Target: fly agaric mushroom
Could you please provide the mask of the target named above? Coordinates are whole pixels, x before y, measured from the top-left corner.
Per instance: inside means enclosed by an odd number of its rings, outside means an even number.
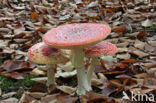
[[[58,27],[53,29],[46,33],[43,37],[43,41],[50,46],[57,48],[66,49],[72,49],[73,53],[71,63],[72,61],[73,66],[77,69],[78,87],[77,92],[78,95],[83,95],[86,93],[86,89],[88,91],[92,90],[90,89],[88,84],[87,79],[84,68],[84,59],[85,53],[83,49],[84,48],[97,43],[104,39],[110,32],[111,30],[109,26],[103,24],[93,23],[77,23],[73,24],[69,24],[61,26]]]
[[[29,49],[28,54],[29,59],[33,62],[40,64],[46,64],[47,70],[47,77],[48,75],[47,85],[48,87],[53,84],[55,84],[55,70],[57,66],[56,65],[56,64],[65,63],[69,60],[68,58],[61,54],[61,50],[54,48],[52,48],[47,45],[43,42],[39,42],[41,43],[38,43],[34,45]]]
[[[99,63],[98,57],[100,57],[102,55],[112,55],[116,53],[117,51],[117,47],[113,44],[109,42],[108,42],[103,41],[95,45],[88,47],[85,53],[87,57],[91,57],[92,61],[91,59],[91,64],[90,65],[87,73],[87,77],[88,83],[91,89],[91,81],[95,66],[97,66]]]

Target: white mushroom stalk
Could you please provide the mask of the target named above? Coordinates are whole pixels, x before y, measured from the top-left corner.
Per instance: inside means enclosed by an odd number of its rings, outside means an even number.
[[[47,64],[47,77],[48,77],[46,85],[49,87],[50,85],[55,84],[55,71],[57,67],[55,64],[51,65]]]
[[[95,67],[100,64],[99,59],[98,61],[98,57],[94,57],[91,59],[91,63],[88,69],[87,73],[87,77],[89,88],[91,88],[91,79],[92,79]]]
[[[94,72],[94,68],[101,63],[99,62],[98,57],[99,57],[103,55],[112,55],[116,53],[117,52],[117,48],[114,44],[107,42],[103,41],[95,45],[88,47],[88,50],[86,50],[85,55],[91,58],[91,63],[88,69],[87,74],[87,78],[90,89],[91,87],[91,82],[92,76]],[[109,59],[108,61],[110,61]]]
[[[84,66],[84,54],[85,56],[83,49],[73,49],[72,63],[76,69],[77,71],[78,85],[77,94],[81,95],[85,95],[86,91],[90,91],[91,89],[88,84],[85,71]]]

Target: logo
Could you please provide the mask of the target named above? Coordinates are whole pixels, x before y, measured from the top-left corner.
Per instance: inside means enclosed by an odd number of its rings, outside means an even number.
[[[147,101],[154,102],[154,100],[155,102],[154,97],[155,99],[154,94],[151,93],[147,94],[141,94],[140,92],[136,92],[138,93],[131,92],[131,96],[129,97],[125,91],[123,91],[123,95],[122,99],[126,99],[132,101]]]

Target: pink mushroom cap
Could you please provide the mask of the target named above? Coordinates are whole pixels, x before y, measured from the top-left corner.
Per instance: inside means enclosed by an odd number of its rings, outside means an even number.
[[[53,48],[49,46],[43,42],[39,42],[41,43],[38,43],[32,46],[28,51],[28,56],[31,61],[39,64],[53,64],[64,63],[68,61],[68,59],[64,56],[62,55],[60,50],[56,48]]]
[[[105,38],[111,31],[110,27],[106,25],[102,24],[94,23],[76,23],[74,24],[68,24],[61,26],[58,27],[53,29],[46,33],[43,37],[43,41],[47,44],[53,47],[60,48],[70,49],[75,48],[82,48],[87,46],[92,45],[99,42]]]
[[[90,57],[100,57],[100,56],[105,54],[106,55],[112,55],[116,53],[117,51],[117,47],[113,44],[109,42],[107,42],[103,41],[95,45],[91,46],[89,46],[85,52],[86,55]]]

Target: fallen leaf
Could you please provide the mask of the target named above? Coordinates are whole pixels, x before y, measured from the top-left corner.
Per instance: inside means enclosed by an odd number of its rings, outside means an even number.
[[[121,53],[128,52],[128,48],[118,48],[118,51],[116,52]]]
[[[116,57],[120,59],[130,59],[131,55],[128,53],[124,53],[120,54],[116,54],[118,55]]]
[[[148,41],[148,43],[152,46],[156,46],[156,41]]]
[[[125,72],[123,71],[113,71],[109,72],[104,73],[106,74],[123,74]]]
[[[9,71],[7,72],[12,72],[16,70],[30,70],[35,67],[28,62],[16,61],[14,61],[8,60],[4,62],[2,66],[3,69]]]
[[[1,100],[0,99],[0,103],[18,103],[18,99],[16,98],[7,98],[9,99]]]
[[[67,86],[57,86],[58,89],[65,93],[70,94],[74,93],[76,90],[76,88],[74,88]]]
[[[35,101],[38,101],[37,100],[29,95],[29,92],[24,92],[21,98],[20,98],[19,103],[36,103]],[[37,103],[38,103],[38,102]]]
[[[10,93],[3,94],[2,97],[5,98],[9,98],[16,94],[16,92],[8,92]]]
[[[124,63],[120,63],[115,66],[118,68],[127,68],[128,66],[128,65]]]
[[[1,72],[0,74],[6,77],[9,77],[15,79],[24,79],[23,75],[25,74],[16,72],[9,73],[5,72]]]
[[[89,8],[93,7],[98,6],[98,1],[94,1],[96,2],[91,2],[88,6],[87,4],[87,8]]]
[[[75,97],[70,97],[69,95],[61,94],[55,94],[51,95],[48,95],[44,97],[41,98],[41,103],[75,103],[75,101],[79,98]]]
[[[136,60],[134,59],[126,59],[120,62],[124,63],[136,63]]]
[[[95,102],[100,103],[116,103],[115,100],[114,100],[111,98],[107,98],[106,96],[99,94],[91,92],[87,92],[85,96],[81,96],[80,100],[81,102],[82,103],[97,103]]]
[[[43,71],[38,68],[36,68],[32,70],[31,74],[37,76],[45,76],[46,74],[47,73]]]
[[[136,40],[134,44],[134,47],[138,48],[143,50],[145,46],[145,43],[138,40]]]
[[[57,72],[55,75],[56,78],[63,77],[64,78],[68,78],[73,76],[77,74],[77,72],[78,71],[74,70],[70,72],[66,72],[58,71]]]
[[[102,90],[102,94],[108,97],[110,94],[116,91],[116,88],[110,83],[109,83],[103,87]]]
[[[147,36],[149,34],[144,30],[142,30],[142,32],[141,30],[137,36],[139,39]]]
[[[153,22],[151,20],[147,19],[140,24],[145,27],[149,27],[153,25]]]
[[[60,103],[75,103],[78,98],[79,97],[71,97],[70,95],[66,95],[60,94],[61,95],[57,96],[57,102]]]
[[[43,84],[39,84],[35,86],[27,90],[30,92],[47,92],[47,86]]]
[[[103,82],[101,80],[92,78],[91,83],[92,85],[97,87],[98,86],[103,84]]]
[[[136,55],[140,58],[142,58],[148,56],[149,54],[139,50],[135,50],[137,51],[132,51],[129,53]]]
[[[47,93],[38,92],[34,92],[30,93],[32,92],[27,92],[27,95],[29,95],[34,98],[36,99],[40,99],[40,98],[45,96]]]
[[[140,79],[143,78],[147,77],[147,74],[145,73],[139,73],[141,74],[136,74],[135,77]]]
[[[146,44],[145,46],[145,50],[151,52],[152,52],[156,51],[156,47],[154,47],[150,45]]]
[[[48,77],[36,77],[38,78],[34,78],[30,79],[32,80],[39,83],[46,84],[47,78]]]
[[[33,19],[37,19],[39,16],[39,14],[35,12],[32,12],[31,15],[32,20]]]
[[[119,26],[113,29],[113,31],[117,33],[123,32],[121,33],[123,33],[127,31],[127,30],[126,26]]]
[[[41,103],[57,103],[57,96],[59,96],[59,94],[54,94],[52,95],[48,95],[44,97],[41,98]]]

